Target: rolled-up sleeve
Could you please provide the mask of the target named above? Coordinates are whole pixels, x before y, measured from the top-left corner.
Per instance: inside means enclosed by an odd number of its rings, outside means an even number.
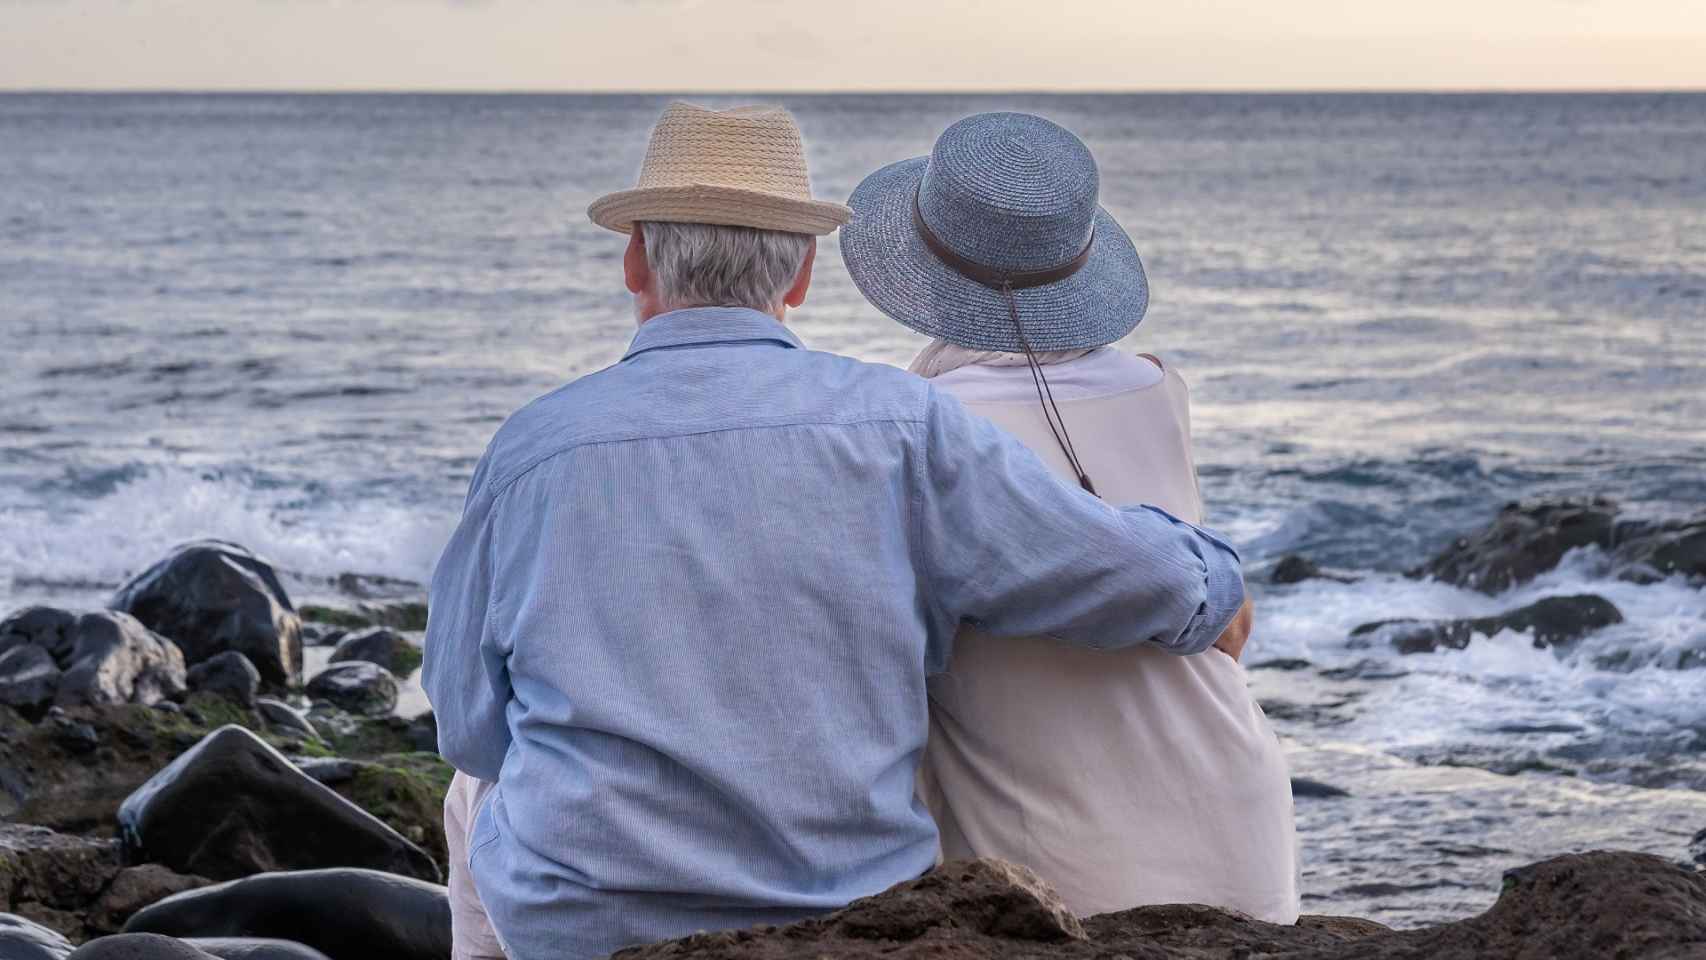
[[[1116,508],[1064,482],[1022,444],[940,392],[933,392],[926,411],[919,502],[919,533],[926,588],[945,632],[966,621],[996,636],[1046,635],[1087,647],[1113,649],[1144,643],[1178,654],[1197,654],[1212,645],[1236,614],[1245,596],[1239,554],[1223,540],[1150,505]]]
[[[435,712],[440,754],[454,767],[480,780],[496,781],[511,740],[505,714],[511,691],[506,659],[490,629],[493,580],[494,504],[484,489],[484,465],[475,475],[461,521],[444,550],[432,578],[421,682]]]

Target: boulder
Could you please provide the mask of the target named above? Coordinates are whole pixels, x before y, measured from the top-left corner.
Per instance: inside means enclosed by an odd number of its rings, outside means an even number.
[[[1629,532],[1614,554],[1614,559],[1621,566],[1620,577],[1637,582],[1651,582],[1676,574],[1695,580],[1706,578],[1706,512],[1686,520],[1644,524]]]
[[[421,665],[422,651],[400,634],[386,627],[373,627],[346,635],[337,643],[330,657],[330,663],[361,661],[372,663],[382,667],[397,677],[406,677]]]
[[[0,960],[61,960],[73,952],[72,944],[63,935],[36,922],[11,914],[0,914]]]
[[[341,866],[373,868],[436,882],[440,872],[429,855],[372,815],[296,769],[284,756],[242,727],[232,725],[214,731],[131,794],[120,807],[118,817],[128,857],[136,862],[158,862],[178,872],[225,880],[271,871]]]
[[[108,936],[93,940],[80,947],[69,956],[75,960],[218,960],[214,956],[180,939],[155,934],[135,933]]]
[[[1527,582],[1545,571],[1555,568],[1568,551],[1584,547],[1612,548],[1618,537],[1618,509],[1611,501],[1597,498],[1590,500],[1539,501],[1507,504],[1488,527],[1473,536],[1460,537],[1428,563],[1411,571],[1411,576],[1424,576],[1493,594]]]
[[[222,960],[331,960],[323,953],[299,942],[273,938],[220,937],[216,938],[187,938],[185,942]]]
[[[0,690],[6,704],[29,713],[51,702],[64,705],[83,704],[153,703],[182,696],[186,688],[183,656],[176,646],[126,614],[104,611],[81,614],[50,608],[32,607],[0,621]]]
[[[177,895],[143,910],[131,919],[126,930],[192,938],[229,937],[287,939],[302,943],[336,960],[441,960],[450,956],[451,930],[447,891],[443,886],[370,870],[333,869],[264,874]]]
[[[53,702],[58,690],[62,673],[56,661],[46,649],[33,643],[21,643],[0,654],[0,704],[29,713],[42,711]]]
[[[1305,778],[1293,777],[1291,781],[1291,790],[1294,798],[1305,798],[1334,799],[1347,797],[1351,795],[1348,790],[1326,783]]]
[[[1352,630],[1352,638],[1382,637],[1402,654],[1431,652],[1441,648],[1464,649],[1474,636],[1491,636],[1506,629],[1521,633],[1530,633],[1535,647],[1543,648],[1571,643],[1600,628],[1623,622],[1622,613],[1609,601],[1595,595],[1575,595],[1546,598],[1529,605],[1489,617],[1441,621],[1398,619],[1363,624]]]
[[[192,665],[229,650],[245,654],[270,686],[286,686],[299,681],[302,667],[300,622],[271,565],[242,547],[215,539],[186,543],[174,549],[171,554],[121,587],[109,604],[112,608],[130,613],[147,626],[177,643]]]
[[[388,670],[376,664],[357,659],[332,665],[314,677],[305,688],[308,696],[317,701],[324,701],[350,713],[367,716],[381,716],[391,713],[396,707],[399,692],[396,679]]]
[[[233,650],[229,650],[202,661],[189,669],[187,679],[190,689],[224,697],[244,707],[254,706],[261,679],[259,672],[246,656]]]

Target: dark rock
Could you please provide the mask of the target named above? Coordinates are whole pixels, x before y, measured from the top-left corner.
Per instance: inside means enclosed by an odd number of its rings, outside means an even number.
[[[1618,536],[1617,508],[1610,500],[1596,499],[1512,503],[1503,508],[1488,528],[1473,536],[1460,537],[1426,565],[1411,571],[1411,576],[1426,576],[1493,594],[1530,581],[1541,573],[1553,569],[1570,550],[1585,547],[1613,548]]]
[[[1388,661],[1372,659],[1364,659],[1346,666],[1320,670],[1318,675],[1326,679],[1339,681],[1358,680],[1388,680],[1401,678],[1409,674],[1408,670],[1395,667]]]
[[[0,960],[61,960],[73,952],[72,944],[61,934],[40,924],[12,914],[0,914]]]
[[[302,943],[338,960],[436,960],[450,956],[450,915],[446,890],[442,886],[370,870],[336,869],[264,874],[177,895],[139,912],[127,925],[127,931],[146,931],[182,937],[231,937],[287,939]]]
[[[222,696],[245,707],[254,706],[261,679],[258,669],[241,653],[229,650],[199,662],[189,670],[187,678],[189,687],[194,690]]]
[[[1531,633],[1534,647],[1543,648],[1571,643],[1598,629],[1624,621],[1621,612],[1609,601],[1594,595],[1576,595],[1546,598],[1529,605],[1494,616],[1450,621],[1390,620],[1359,625],[1351,633],[1352,638],[1382,636],[1402,654],[1427,653],[1441,648],[1464,649],[1474,636],[1491,636],[1506,629],[1521,633]]]
[[[428,710],[411,720],[405,733],[413,750],[418,752],[437,753],[438,747],[438,732],[435,712]]]
[[[399,633],[384,627],[373,627],[347,635],[338,642],[330,658],[331,663],[362,661],[375,664],[400,677],[406,677],[421,665],[422,651]]]
[[[1351,796],[1350,792],[1342,788],[1326,783],[1305,778],[1292,777],[1291,782],[1292,793],[1294,798],[1341,798]]]
[[[21,644],[32,644],[42,647],[57,661],[69,660],[75,642],[72,629],[76,619],[76,614],[58,608],[35,606],[17,611],[0,621],[0,651]]]
[[[351,713],[369,716],[378,716],[391,713],[397,705],[398,686],[395,678],[389,671],[378,665],[364,661],[347,661],[329,667],[314,677],[307,685],[306,692],[314,700],[323,700]]]
[[[1689,852],[1695,863],[1706,866],[1706,829],[1703,829],[1694,836],[1689,848]]]
[[[1294,658],[1277,658],[1253,663],[1248,666],[1248,670],[1263,670],[1268,669],[1289,672],[1310,668],[1313,664],[1308,659]]]
[[[1628,532],[1623,542],[1615,552],[1614,559],[1623,568],[1620,574],[1623,578],[1637,582],[1650,582],[1677,574],[1692,579],[1706,578],[1706,513],[1687,520],[1648,524]]]
[[[130,858],[161,863],[179,872],[223,880],[270,871],[342,866],[377,868],[427,880],[438,880],[440,871],[426,852],[371,815],[296,769],[283,755],[240,726],[224,726],[166,767],[123,802],[118,817]]]
[[[304,944],[290,940],[261,938],[221,937],[217,938],[187,938],[185,942],[222,960],[330,960],[325,954]]]
[[[195,664],[230,649],[245,655],[259,671],[265,684],[286,686],[300,679],[302,660],[299,620],[272,567],[248,550],[223,541],[207,540],[187,543],[122,587],[110,602],[113,608],[131,613],[150,628],[172,639],[182,648],[189,663]]]
[[[152,632],[127,614],[104,611],[76,615],[67,611],[38,607],[19,612],[0,624],[0,686],[8,691],[7,705],[30,712],[50,701],[61,704],[151,703],[180,696],[186,691],[183,655],[171,642]]]
[[[255,708],[266,723],[269,730],[289,736],[294,736],[313,741],[320,741],[321,737],[306,715],[280,700],[261,697],[255,700]]]
[[[86,943],[70,955],[73,960],[216,960],[213,956],[180,939],[148,933],[131,933],[103,937]]]
[[[46,726],[52,731],[55,742],[68,753],[75,755],[82,755],[94,752],[101,744],[100,734],[92,724],[74,719],[62,712],[48,715]]]
[[[95,935],[116,934],[137,911],[175,894],[209,885],[211,881],[203,877],[182,875],[158,864],[145,864],[126,868],[118,872],[109,885],[86,913],[86,927]]]
[[[1346,574],[1325,570],[1312,560],[1297,554],[1287,554],[1275,563],[1269,573],[1269,582],[1276,585],[1290,585],[1314,579],[1326,580],[1341,583],[1355,583],[1358,578]]]
[[[52,702],[58,690],[62,671],[47,650],[33,643],[21,643],[0,654],[0,703],[27,712],[39,712]]]
[[[1017,910],[1026,919],[1016,923],[990,922],[1021,896],[963,871],[966,864],[948,864],[925,877],[825,916],[782,927],[708,933],[617,952],[619,960],[775,960],[803,957],[825,960],[883,957],[887,960],[1111,960],[1121,956],[1135,960],[1242,960],[1258,956],[1291,960],[1486,960],[1492,958],[1566,960],[1700,957],[1706,941],[1706,875],[1642,853],[1598,852],[1560,857],[1506,873],[1504,891],[1492,908],[1473,918],[1421,929],[1394,930],[1360,919],[1304,916],[1293,926],[1280,926],[1198,904],[1151,906],[1084,919],[1082,938],[1063,937],[1032,909]]]
[[[306,775],[327,786],[334,786],[353,780],[360,769],[364,766],[364,762],[338,757],[305,757],[300,759],[292,758],[294,764]]]
[[[333,646],[347,634],[347,630],[307,620],[310,606],[299,607],[299,614],[303,619],[301,636],[304,646]]]
[[[120,870],[117,842],[64,835],[42,827],[18,824],[0,824],[0,908],[42,923],[72,936],[84,936],[83,917]]]

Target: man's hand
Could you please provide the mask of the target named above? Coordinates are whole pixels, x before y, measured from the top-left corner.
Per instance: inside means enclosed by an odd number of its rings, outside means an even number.
[[[1253,626],[1253,601],[1247,596],[1243,604],[1229,625],[1212,646],[1221,651],[1236,661],[1240,659],[1244,647]]]

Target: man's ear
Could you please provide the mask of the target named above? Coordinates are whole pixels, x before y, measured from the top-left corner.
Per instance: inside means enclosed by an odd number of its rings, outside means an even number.
[[[814,236],[809,245],[801,266],[793,284],[784,295],[783,302],[789,308],[797,308],[805,302],[808,289],[810,285],[817,246],[816,238]]]
[[[651,278],[651,272],[647,261],[642,229],[639,224],[634,224],[623,259],[626,290],[633,294],[639,294],[645,290]]]

